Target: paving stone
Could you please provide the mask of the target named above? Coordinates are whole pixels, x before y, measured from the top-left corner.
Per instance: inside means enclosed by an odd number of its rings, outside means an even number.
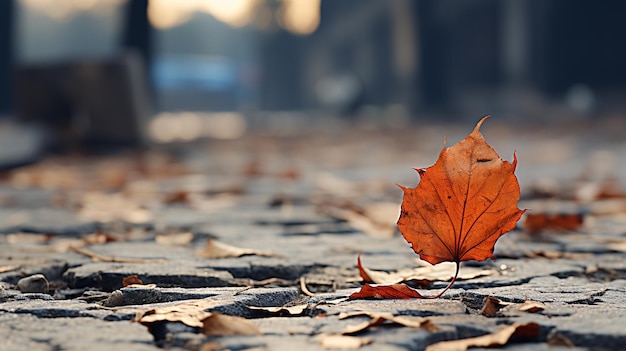
[[[126,263],[122,264],[112,264],[104,262],[95,262],[68,269],[63,276],[70,288],[96,287],[106,291],[111,291],[121,288],[123,278],[136,274],[145,284],[156,284],[163,287],[211,287],[228,286],[233,277],[229,272],[219,271],[208,268],[198,268],[192,264],[179,261],[175,263],[149,264]]]
[[[99,227],[95,222],[85,221],[78,218],[75,212],[62,209],[38,208],[37,209],[21,210],[10,210],[4,214],[0,212],[0,232],[4,233],[19,232],[27,232],[60,235],[76,236],[82,234],[92,233]]]
[[[146,328],[136,323],[124,322],[110,322],[92,318],[66,318],[57,316],[56,318],[40,318],[27,314],[0,314],[0,324],[7,326],[0,329],[0,348],[4,351],[39,350],[45,351],[64,350],[72,351],[87,350],[111,350],[111,347],[135,351],[160,350],[152,341],[151,335],[147,332]]]

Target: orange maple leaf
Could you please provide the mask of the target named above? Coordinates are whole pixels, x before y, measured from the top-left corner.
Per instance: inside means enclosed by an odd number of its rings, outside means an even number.
[[[400,186],[404,193],[398,225],[401,233],[421,259],[433,264],[448,261],[457,263],[456,274],[444,292],[454,283],[461,261],[474,260],[482,261],[493,257],[494,245],[498,238],[513,229],[525,210],[521,210],[516,206],[521,194],[518,181],[514,173],[517,162],[515,153],[513,163],[503,160],[487,142],[479,131],[482,124],[490,116],[485,116],[478,123],[472,133],[458,143],[441,151],[438,159],[434,165],[425,169],[416,169],[420,176],[420,182],[416,188],[408,188]]]

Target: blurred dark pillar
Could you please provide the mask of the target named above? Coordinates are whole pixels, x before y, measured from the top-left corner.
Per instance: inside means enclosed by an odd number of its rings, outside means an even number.
[[[124,20],[122,36],[122,48],[133,51],[140,55],[146,68],[146,73],[150,72],[153,54],[153,42],[152,44],[153,30],[150,24],[147,13],[149,0],[130,0],[127,4],[126,15]],[[147,82],[150,91],[153,90],[149,74],[146,74]]]
[[[530,65],[533,78],[542,90],[550,94],[561,95],[572,85],[580,83],[589,86],[592,90],[622,89],[626,80],[626,47],[623,43],[626,39],[626,23],[623,19],[626,9],[626,2],[605,0],[592,2],[581,0],[566,1],[530,2],[531,15],[534,22],[532,26],[531,50],[535,59]],[[540,26],[534,24],[539,21]]]
[[[302,46],[303,38],[299,38],[283,30],[282,30],[264,36],[260,49],[260,57],[262,74],[261,85],[261,109],[268,110],[289,110],[302,108]]]
[[[417,19],[417,26],[415,26],[419,40],[418,47],[420,68],[418,69],[417,82],[418,89],[421,94],[422,106],[426,109],[436,109],[444,107],[448,102],[450,94],[447,76],[447,62],[449,41],[447,32],[445,27],[438,19],[436,11],[437,2],[429,0],[417,0],[414,4],[413,8]]]
[[[12,97],[13,65],[14,61],[13,54],[13,37],[14,1],[12,0],[2,0],[0,3],[0,114],[8,114],[12,109]]]

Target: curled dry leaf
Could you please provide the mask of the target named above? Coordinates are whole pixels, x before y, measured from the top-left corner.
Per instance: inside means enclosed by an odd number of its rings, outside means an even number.
[[[122,281],[122,286],[125,287],[132,285],[143,285],[143,281],[136,275],[129,275],[131,276],[124,277]]]
[[[401,233],[421,259],[433,264],[447,261],[456,263],[457,273],[461,261],[493,259],[494,246],[498,238],[515,228],[517,222],[524,212],[516,206],[521,194],[518,181],[514,173],[517,162],[515,154],[513,163],[503,160],[486,141],[479,130],[487,116],[479,121],[472,133],[458,143],[441,151],[438,159],[434,165],[425,169],[417,169],[421,180],[416,188],[408,188],[400,186],[404,193],[398,225]],[[454,283],[455,279],[452,279],[449,286],[441,293],[433,298],[438,297]]]
[[[440,342],[430,345],[426,349],[426,351],[464,351],[471,347],[489,347],[502,346],[507,344],[511,338],[515,337],[526,338],[536,338],[539,334],[540,326],[536,323],[524,323],[526,324],[517,323],[505,327],[496,333],[471,338]]]
[[[133,320],[144,325],[148,325],[155,322],[165,321],[180,322],[188,326],[201,328],[203,325],[202,321],[213,314],[204,311],[207,309],[215,307],[217,304],[216,302],[208,299],[202,299],[200,300],[194,300],[179,304],[168,306],[155,308],[137,312]]]
[[[367,316],[372,320],[349,326],[341,334],[355,334],[363,331],[373,326],[377,326],[387,322],[404,326],[406,327],[423,329],[429,332],[433,332],[440,329],[437,325],[433,323],[427,318],[407,316],[396,316],[390,313],[371,312],[361,311],[346,313],[341,313],[338,318],[341,319],[345,319],[360,316]]]
[[[329,334],[320,336],[320,342],[322,347],[326,349],[338,349],[351,350],[360,348],[362,346],[370,344],[373,342],[373,338],[364,338],[352,336]]]
[[[260,335],[261,333],[257,326],[252,322],[243,318],[234,316],[230,316],[217,313],[210,313],[212,315],[204,319],[202,329],[204,334],[213,336],[236,335]]]
[[[274,253],[252,249],[241,248],[226,244],[212,239],[208,239],[207,243],[204,248],[200,251],[196,252],[196,256],[200,258],[215,259],[238,257],[249,255],[255,255],[259,256],[274,257],[278,255]]]
[[[138,312],[132,320],[143,325],[149,326],[153,323],[162,322],[179,322],[191,327],[200,328],[207,335],[219,336],[224,335],[259,335],[260,331],[253,322],[240,317],[231,316],[205,311],[208,309],[216,306],[217,302],[207,299],[188,301],[184,303],[170,306],[155,308]]]
[[[548,307],[541,302],[528,300],[523,303],[518,306],[517,305],[517,310],[523,312],[536,313],[544,310]]]
[[[372,237],[383,238],[392,238],[396,233],[395,219],[398,218],[400,208],[396,203],[384,202],[375,203],[364,206],[359,206],[350,202],[345,202],[341,203],[324,203],[317,205],[320,212],[332,217],[346,221],[353,227]]]
[[[488,296],[485,300],[483,307],[480,312],[481,314],[486,316],[491,317],[498,315],[505,314],[512,309],[522,312],[534,313],[539,312],[544,310],[548,307],[540,302],[536,301],[528,300],[522,303],[516,303],[504,301],[494,297]]]
[[[512,303],[502,301],[494,297],[488,296],[484,299],[484,303],[480,313],[481,314],[488,317],[495,317],[499,310]]]

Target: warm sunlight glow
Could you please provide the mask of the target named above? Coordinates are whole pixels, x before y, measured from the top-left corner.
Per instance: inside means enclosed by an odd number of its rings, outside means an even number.
[[[30,9],[35,10],[51,18],[59,21],[63,21],[72,16],[80,12],[90,12],[96,14],[105,13],[109,10],[116,8],[128,0],[18,0],[21,5]]]
[[[283,4],[278,15],[279,22],[282,27],[296,34],[303,35],[311,34],[318,28],[320,21],[320,6],[321,0],[283,0]]]
[[[235,27],[241,27],[250,23],[252,18],[252,12],[254,0],[230,0],[226,1],[220,0],[207,0],[203,2],[205,11],[211,14],[219,20]]]
[[[257,0],[151,0],[149,3],[148,15],[150,20],[154,27],[161,29],[168,29],[183,24],[188,21],[194,12],[204,12],[210,14],[220,21],[234,27],[241,27],[247,25],[252,21],[253,13]]]
[[[150,0],[148,7],[148,17],[151,24],[158,29],[165,29],[172,28],[187,22],[191,16],[195,8],[194,3],[198,1],[184,0],[179,1],[171,0]]]

